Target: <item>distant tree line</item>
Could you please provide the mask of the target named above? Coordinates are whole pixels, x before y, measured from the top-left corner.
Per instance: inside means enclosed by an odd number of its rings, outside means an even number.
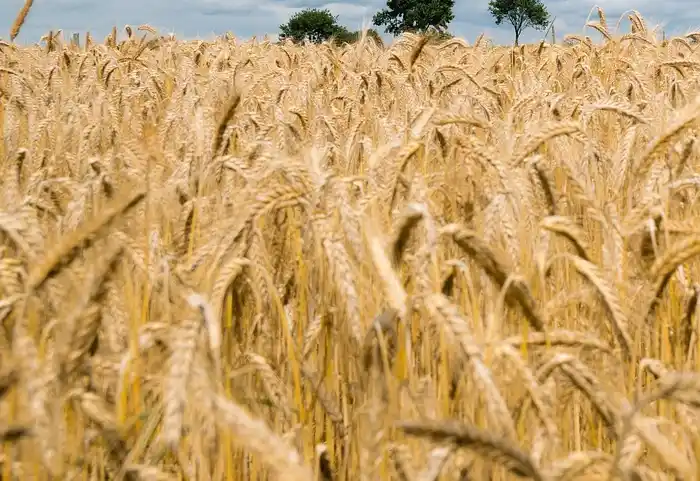
[[[326,41],[332,41],[337,44],[350,43],[354,43],[360,39],[362,31],[352,31],[343,26],[338,23],[338,19],[327,9],[322,10],[314,8],[309,8],[296,13],[289,20],[286,24],[280,26],[280,40],[291,40],[296,43],[300,43],[307,40],[314,43],[320,43]],[[373,29],[369,29],[367,35],[379,42],[382,42],[381,37],[377,31]]]
[[[386,32],[395,36],[407,32],[433,35],[442,39],[452,37],[447,28],[454,18],[454,0],[387,0],[386,8],[376,13],[373,18],[374,27],[383,27]],[[291,40],[296,43],[307,41],[315,43],[331,41],[337,44],[353,43],[361,38],[362,31],[352,31],[338,23],[338,18],[327,9],[308,8],[294,14],[287,23],[280,26],[280,40]],[[489,11],[494,18],[496,24],[500,25],[505,22],[513,26],[516,46],[524,30],[531,27],[543,31],[549,24],[549,15],[542,0],[490,0]],[[369,29],[366,34],[381,44],[382,38],[375,29]]]

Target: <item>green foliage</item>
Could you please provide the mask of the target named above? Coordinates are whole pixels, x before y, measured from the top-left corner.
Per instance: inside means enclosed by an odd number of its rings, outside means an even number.
[[[432,40],[436,42],[441,42],[446,41],[451,39],[455,36],[447,31],[441,31],[436,29],[430,26],[424,33],[426,35],[432,37],[431,41]]]
[[[548,25],[549,21],[549,15],[545,6],[541,0],[491,0],[489,4],[489,11],[493,16],[497,25],[501,25],[505,20],[513,26],[515,34],[515,45],[518,45],[520,36],[524,30],[530,27],[541,30],[545,29]]]
[[[346,29],[342,29],[337,32],[333,37],[334,43],[338,44],[349,43],[353,43],[359,40],[360,36],[360,32],[356,31],[350,31]]]
[[[393,35],[398,35],[404,32],[424,33],[431,27],[441,32],[445,30],[454,17],[453,10],[455,0],[387,0],[387,7],[374,15],[373,22],[375,26],[384,26],[386,31]]]
[[[341,45],[345,43],[351,44],[356,42],[360,40],[362,36],[362,31],[350,31],[344,28],[340,31],[334,35],[333,39],[336,44]],[[367,37],[375,41],[378,45],[383,46],[383,41],[381,37],[377,31],[373,29],[367,29]]]
[[[357,42],[362,37],[362,31],[351,31],[337,22],[337,17],[332,15],[329,10],[305,9],[293,15],[287,23],[280,26],[280,41],[291,40],[296,43],[300,43],[306,40],[316,43],[321,43],[325,41],[331,41],[338,45]],[[367,35],[374,40],[380,45],[384,44],[378,32],[373,29],[368,29]]]
[[[337,23],[337,17],[332,15],[330,11],[326,9],[322,10],[316,9],[305,9],[293,15],[287,23],[280,26],[280,39],[283,40],[289,39],[296,43],[300,43],[307,39],[314,43],[321,43],[335,36],[340,36],[349,34],[348,30]]]

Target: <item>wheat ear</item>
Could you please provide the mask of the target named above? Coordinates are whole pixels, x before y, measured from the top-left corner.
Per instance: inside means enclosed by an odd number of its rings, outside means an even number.
[[[511,441],[491,434],[475,427],[454,422],[438,422],[404,421],[398,423],[397,427],[409,435],[418,436],[440,442],[450,442],[458,447],[471,449],[483,457],[501,465],[514,474],[537,481],[544,481],[542,474],[528,454]]]
[[[18,14],[14,22],[11,27],[10,32],[10,38],[13,42],[19,34],[21,28],[24,23],[33,3],[33,0],[26,0],[22,8]]]
[[[499,288],[503,288],[510,276],[512,269],[507,260],[506,255],[492,248],[473,231],[454,224],[451,224],[442,228],[442,234],[451,236],[460,248],[477,262],[495,282]],[[508,285],[506,293],[506,301],[510,304],[519,304],[531,326],[538,331],[545,331],[545,322],[528,287],[523,281],[515,280]]]
[[[64,268],[71,264],[82,250],[92,245],[106,230],[116,218],[135,207],[139,202],[145,198],[146,193],[142,191],[115,202],[101,211],[99,215],[89,221],[81,228],[63,237],[59,242],[45,257],[43,262],[39,263],[30,271],[27,282],[30,290],[34,291],[38,289],[50,278],[56,275]]]

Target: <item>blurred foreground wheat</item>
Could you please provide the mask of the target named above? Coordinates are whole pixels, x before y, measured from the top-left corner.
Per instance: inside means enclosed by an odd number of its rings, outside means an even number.
[[[632,32],[613,37],[601,12],[595,27],[608,39],[601,46],[577,37],[566,46],[540,44],[513,50],[455,39],[440,43],[408,34],[385,50],[366,39],[346,47],[240,42],[226,36],[211,42],[178,42],[143,26],[120,42],[114,32],[103,44],[66,45],[52,32],[41,47],[0,46],[0,124],[3,128],[0,218],[0,419],[2,479],[33,480],[462,480],[699,480],[700,348],[697,329],[700,287],[699,155],[700,67],[695,35],[659,43],[638,14],[631,15]]]

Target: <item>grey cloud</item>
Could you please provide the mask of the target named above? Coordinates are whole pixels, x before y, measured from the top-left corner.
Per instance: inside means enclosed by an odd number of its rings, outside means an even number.
[[[371,16],[385,5],[385,0],[184,0],[36,0],[18,39],[19,43],[34,43],[49,30],[63,29],[65,34],[90,31],[95,38],[100,39],[109,34],[114,24],[122,30],[124,25],[150,24],[164,33],[173,32],[181,38],[206,38],[230,31],[239,38],[245,39],[253,36],[276,35],[279,28],[293,13],[303,8],[328,8],[338,16],[340,22],[350,28],[358,28],[363,24],[371,26]],[[687,33],[700,27],[700,11],[694,8],[697,2],[689,0],[608,0],[602,5],[612,29],[626,10],[637,9],[652,25],[661,24],[668,35]],[[488,0],[457,0],[455,8],[455,19],[450,27],[452,32],[472,42],[483,32],[496,43],[508,43],[512,41],[512,30],[508,25],[496,26],[488,12]],[[584,28],[589,12],[593,20],[597,20],[594,1],[569,0],[545,0],[552,16],[556,18],[555,27],[559,38],[568,33],[585,33],[597,39],[594,30]],[[1,0],[0,5],[0,17],[6,21],[0,29],[0,38],[8,38],[11,21],[22,6],[23,0]],[[523,41],[534,42],[542,38],[543,32],[529,29],[523,36]],[[624,16],[620,28],[624,31],[629,30],[629,21]]]

